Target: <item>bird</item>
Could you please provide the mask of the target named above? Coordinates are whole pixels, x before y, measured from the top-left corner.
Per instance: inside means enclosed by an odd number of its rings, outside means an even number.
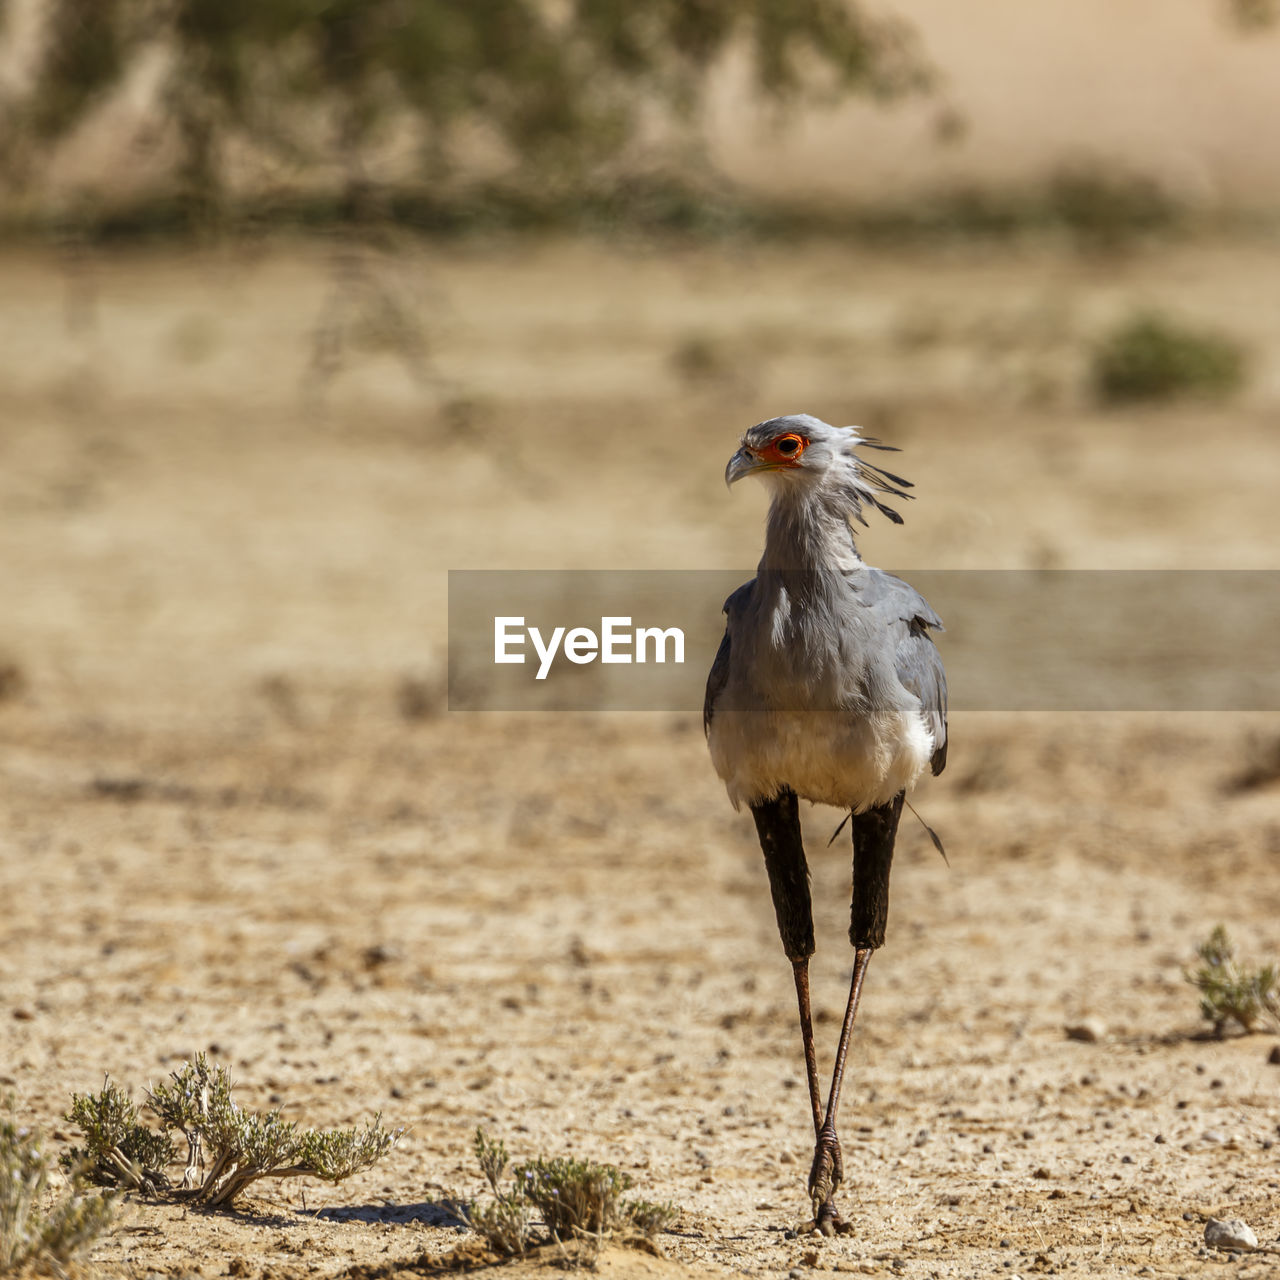
[[[867,525],[868,510],[903,523],[889,501],[909,498],[910,482],[859,457],[857,449],[896,450],[852,426],[835,427],[807,413],[771,418],[747,429],[725,469],[726,485],[758,475],[771,491],[764,546],[756,575],[725,600],[726,626],[705,686],[704,723],[711,759],[736,811],[746,804],[755,820],[783,949],[792,966],[816,1143],[807,1184],[814,1214],[809,1228],[828,1236],[849,1230],[835,1201],[844,1173],[836,1120],[849,1045],[871,956],[885,941],[890,870],[898,824],[907,793],[927,770],[939,775],[947,758],[947,683],[941,657],[929,633],[945,629],[931,605],[908,583],[861,560],[851,522]],[[810,882],[799,813],[800,799],[845,809],[852,832],[853,876],[849,938],[855,953],[850,989],[825,1106],[821,1095],[810,1005],[809,963],[815,949]]]

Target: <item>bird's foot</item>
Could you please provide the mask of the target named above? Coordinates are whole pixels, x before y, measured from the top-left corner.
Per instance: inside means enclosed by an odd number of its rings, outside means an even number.
[[[814,1232],[823,1236],[832,1237],[839,1233],[845,1224],[832,1198],[815,1207]]]
[[[840,1213],[833,1198],[814,1208],[816,1216],[797,1228],[797,1235],[820,1235],[827,1237],[852,1234],[854,1230],[853,1224],[845,1220]]]

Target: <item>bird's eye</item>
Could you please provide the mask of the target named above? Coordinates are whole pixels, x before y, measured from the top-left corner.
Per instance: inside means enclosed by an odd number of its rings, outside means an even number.
[[[787,435],[780,438],[775,444],[776,451],[784,457],[790,458],[796,456],[801,449],[803,443],[800,437],[793,435]]]

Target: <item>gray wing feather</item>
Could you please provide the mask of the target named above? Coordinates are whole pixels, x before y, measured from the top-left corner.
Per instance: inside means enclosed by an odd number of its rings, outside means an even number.
[[[723,609],[727,619],[725,632],[708,675],[703,712],[704,733],[709,731],[714,713],[715,703],[726,686],[729,677],[731,656],[731,644],[730,633],[734,617],[747,604],[754,584],[753,580],[736,589],[725,601]]]
[[[941,658],[929,634],[930,630],[944,630],[941,619],[923,597],[906,582],[880,570],[870,570],[869,589],[865,597],[872,606],[886,612],[886,622],[895,633],[895,667],[900,683],[919,699],[935,744],[931,765],[933,775],[940,774],[945,766],[947,753],[947,681]]]

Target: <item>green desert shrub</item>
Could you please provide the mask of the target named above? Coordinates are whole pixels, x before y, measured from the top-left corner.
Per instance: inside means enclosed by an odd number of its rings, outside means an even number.
[[[177,1130],[187,1139],[187,1167],[180,1187],[171,1190],[173,1196],[212,1206],[230,1206],[253,1183],[263,1178],[312,1177],[336,1184],[375,1163],[390,1150],[403,1132],[384,1129],[379,1115],[358,1128],[307,1129],[283,1118],[279,1109],[263,1113],[242,1109],[233,1098],[233,1083],[225,1067],[211,1065],[202,1053],[147,1092],[148,1105],[166,1131],[160,1136],[140,1125],[130,1103],[109,1081],[98,1095],[75,1095],[68,1117],[82,1129],[90,1176],[112,1185],[147,1186],[155,1192],[168,1184],[163,1167],[173,1157],[169,1134]]]
[[[0,1120],[0,1276],[16,1272],[65,1274],[61,1268],[85,1250],[110,1224],[114,1207],[112,1195],[83,1192],[78,1175],[72,1178],[66,1190],[56,1195],[50,1191],[50,1176],[55,1166],[39,1135],[19,1126],[11,1115]]]
[[[1222,1037],[1230,1023],[1235,1022],[1248,1034],[1267,1026],[1280,1030],[1280,970],[1274,963],[1251,969],[1238,962],[1234,947],[1224,926],[1220,923],[1197,949],[1201,965],[1186,975],[1188,981],[1199,991],[1202,1016],[1213,1023],[1217,1035]]]
[[[1186,396],[1222,398],[1236,391],[1244,384],[1246,368],[1245,350],[1234,338],[1220,332],[1188,326],[1151,311],[1135,314],[1104,335],[1093,349],[1091,367],[1094,388],[1100,401],[1110,404],[1144,401],[1164,401]]]
[[[509,1161],[504,1143],[490,1140],[482,1130],[477,1130],[475,1145],[476,1158],[495,1196],[488,1204],[466,1206],[467,1219],[496,1253],[522,1255],[534,1240],[531,1210],[537,1210],[553,1240],[566,1241],[631,1233],[650,1239],[674,1220],[678,1211],[673,1204],[623,1199],[623,1194],[631,1185],[631,1179],[614,1165],[601,1165],[574,1157],[538,1158],[513,1168],[510,1188],[504,1191],[500,1181]]]

